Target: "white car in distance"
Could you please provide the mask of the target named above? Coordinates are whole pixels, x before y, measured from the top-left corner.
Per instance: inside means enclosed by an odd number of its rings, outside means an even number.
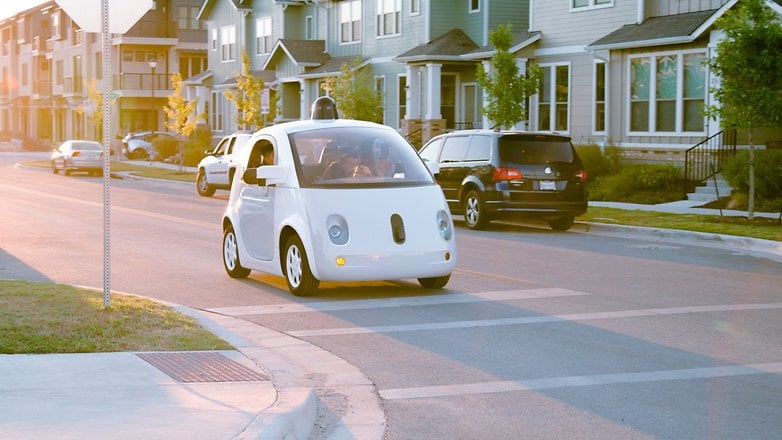
[[[205,197],[209,197],[213,195],[217,189],[230,189],[237,164],[237,159],[242,149],[251,136],[251,132],[237,132],[221,139],[214,149],[205,152],[206,156],[199,163],[197,167],[196,187],[198,194]]]
[[[424,288],[441,288],[446,285],[456,264],[456,252],[453,222],[441,189],[434,180],[430,171],[410,144],[392,128],[370,122],[333,119],[318,119],[277,124],[260,130],[251,137],[240,156],[236,177],[222,222],[224,267],[230,277],[245,278],[254,270],[285,277],[290,292],[301,297],[316,294],[321,281],[365,281],[415,278]],[[261,155],[265,150],[273,150],[273,160]]]

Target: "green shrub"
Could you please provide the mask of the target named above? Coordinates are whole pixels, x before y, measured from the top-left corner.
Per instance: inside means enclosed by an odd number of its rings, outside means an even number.
[[[157,136],[152,141],[152,145],[157,153],[156,160],[163,160],[177,153],[178,145],[179,141],[175,138],[171,138],[166,136]]]
[[[579,145],[575,146],[576,150],[582,161],[587,172],[588,178],[597,178],[617,173],[622,168],[621,159],[621,150],[616,147],[607,147],[603,151],[597,144],[588,144],[584,145]]]
[[[683,187],[682,174],[680,169],[673,165],[635,164],[623,166],[618,173],[593,179],[589,189],[590,200],[651,204],[664,203],[681,199],[681,193],[679,189]]]
[[[782,150],[755,150],[754,158],[755,195],[757,199],[766,200],[773,200],[782,198]],[[749,189],[749,151],[743,150],[737,153],[735,157],[726,163],[721,174],[737,192],[748,193]]]
[[[211,132],[207,125],[201,124],[190,136],[185,142],[184,157],[185,166],[196,166],[205,155],[205,151],[211,149]]]

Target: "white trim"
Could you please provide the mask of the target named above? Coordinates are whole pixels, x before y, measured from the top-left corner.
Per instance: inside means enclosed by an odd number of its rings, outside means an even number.
[[[471,0],[467,0],[468,4],[468,14],[473,14],[480,13],[482,8],[481,7],[481,0]],[[477,1],[478,4],[476,9],[472,9],[472,3],[473,1]]]
[[[571,62],[555,62],[551,63],[543,63],[537,64],[543,68],[552,68],[552,74],[550,78],[552,82],[550,85],[549,107],[549,127],[544,128],[540,126],[539,109],[540,104],[539,97],[540,93],[535,95],[536,99],[534,105],[536,117],[535,126],[538,131],[553,132],[566,135],[570,133],[570,121],[572,101],[572,66]],[[567,105],[566,130],[557,130],[556,127],[556,67],[567,66],[568,70],[568,90]]]
[[[552,56],[561,55],[578,54],[586,52],[585,46],[577,46],[564,46],[547,48],[539,49],[535,49],[534,53],[535,57]]]
[[[613,7],[615,2],[612,0],[608,3],[602,4],[596,4],[595,1],[597,0],[588,0],[589,4],[586,6],[582,6],[578,7],[574,6],[574,0],[569,0],[569,13],[575,13],[587,11],[591,11]]]

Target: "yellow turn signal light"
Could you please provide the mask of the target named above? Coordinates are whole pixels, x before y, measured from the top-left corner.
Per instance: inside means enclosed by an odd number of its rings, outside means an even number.
[[[341,267],[345,265],[346,263],[346,262],[345,258],[340,256],[336,258],[335,262],[338,267]]]

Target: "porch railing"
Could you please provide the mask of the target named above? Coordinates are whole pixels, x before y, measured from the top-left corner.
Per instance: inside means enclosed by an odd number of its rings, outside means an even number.
[[[736,129],[727,129],[719,132],[685,151],[684,178],[685,185],[684,194],[692,192],[696,186],[721,171],[726,161],[735,156],[736,150]]]

